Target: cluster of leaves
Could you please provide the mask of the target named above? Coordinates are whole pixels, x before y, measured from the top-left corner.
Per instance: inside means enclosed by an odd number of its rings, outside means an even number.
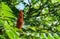
[[[5,1],[1,1],[0,6],[0,39],[60,39],[60,0],[48,0],[50,1],[46,0],[31,0],[31,3],[29,2],[31,4],[27,5],[26,6],[24,10],[24,18],[25,24],[22,30],[21,31],[15,27],[16,25],[15,26],[16,19],[18,15],[18,11],[19,12],[15,7],[15,5],[21,2],[21,1],[25,4],[23,1],[24,0],[11,0],[7,1],[9,0],[3,0]],[[28,1],[29,0],[27,0],[27,1]]]
[[[0,39],[10,39],[8,38],[12,39],[19,39],[19,37],[18,33],[14,27],[16,25],[13,25],[15,21],[15,17],[16,18],[14,14],[13,15],[13,11],[7,6],[9,5],[7,5],[3,2],[1,2],[1,7],[0,20],[0,29],[1,33],[0,31],[1,36],[0,34]],[[7,34],[7,35],[6,36],[6,34]],[[7,36],[8,34],[8,37]],[[5,36],[5,37],[4,38],[4,36]]]

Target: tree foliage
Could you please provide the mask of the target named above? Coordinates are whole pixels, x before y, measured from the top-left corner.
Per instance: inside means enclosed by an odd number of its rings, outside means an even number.
[[[0,39],[60,39],[60,0],[31,0],[31,2],[27,0],[29,3],[30,4],[27,4],[23,1],[25,0],[1,0],[0,3]],[[15,22],[16,24],[16,19],[18,16],[18,12],[19,12],[16,8],[15,6],[20,3],[22,2],[24,5],[25,3],[24,15],[24,19],[25,23],[22,30],[17,29],[16,25]]]

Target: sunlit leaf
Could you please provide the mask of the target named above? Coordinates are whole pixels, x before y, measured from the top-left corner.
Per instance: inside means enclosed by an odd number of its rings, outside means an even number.
[[[9,37],[11,39],[19,39],[19,35],[17,33],[13,28],[8,25],[7,21],[5,21],[4,24],[5,29],[6,33]]]

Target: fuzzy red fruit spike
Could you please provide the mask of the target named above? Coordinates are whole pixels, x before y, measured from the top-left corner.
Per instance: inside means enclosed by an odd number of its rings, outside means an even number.
[[[22,29],[24,19],[23,21],[23,10],[20,10],[19,15],[17,21],[17,27],[20,29]]]

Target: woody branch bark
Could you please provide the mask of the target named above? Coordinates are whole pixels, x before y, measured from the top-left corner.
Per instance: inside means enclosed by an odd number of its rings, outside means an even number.
[[[20,29],[22,29],[24,19],[23,21],[23,10],[20,10],[19,15],[17,21],[17,27]]]
[[[17,20],[17,27],[20,29],[22,29],[23,24],[24,20],[23,13],[24,8],[24,4],[20,3],[15,7],[19,10],[19,14]]]

